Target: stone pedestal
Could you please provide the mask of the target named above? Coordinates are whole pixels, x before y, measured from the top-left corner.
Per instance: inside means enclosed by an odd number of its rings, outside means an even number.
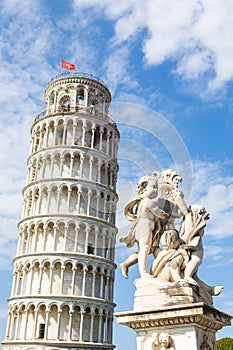
[[[139,279],[135,283],[137,289],[135,293],[134,307],[134,311],[122,312],[116,314],[118,324],[125,325],[135,330],[137,339],[137,350],[216,350],[216,340],[215,336],[216,332],[224,326],[230,326],[232,317],[214,308],[201,300],[198,288],[188,286],[160,285],[152,279],[146,280]]]

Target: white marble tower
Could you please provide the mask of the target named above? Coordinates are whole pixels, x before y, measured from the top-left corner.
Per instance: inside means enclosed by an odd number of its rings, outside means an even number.
[[[115,190],[118,167],[117,156],[119,133],[115,124],[109,117],[108,112],[111,96],[105,84],[97,78],[90,75],[77,73],[72,75],[68,74],[58,76],[49,83],[45,90],[46,109],[37,116],[31,128],[31,147],[28,159],[28,170],[27,183],[23,190],[23,205],[22,218],[18,225],[19,236],[17,253],[14,262],[12,290],[9,302],[6,336],[2,346],[2,350],[57,349],[113,349],[112,336],[114,269],[114,251],[116,231],[115,218],[117,195]]]

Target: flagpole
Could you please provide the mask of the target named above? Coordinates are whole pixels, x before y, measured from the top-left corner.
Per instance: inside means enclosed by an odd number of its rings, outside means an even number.
[[[60,76],[62,73],[62,56],[60,59]]]

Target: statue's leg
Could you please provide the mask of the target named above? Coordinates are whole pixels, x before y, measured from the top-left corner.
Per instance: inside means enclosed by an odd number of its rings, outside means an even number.
[[[192,255],[190,260],[187,264],[184,271],[184,279],[185,279],[189,282],[194,284],[198,284],[197,283],[193,278],[194,274],[197,273],[198,268],[201,263],[201,259],[198,256]]]
[[[125,278],[128,278],[128,268],[137,263],[138,261],[138,253],[134,253],[130,255],[127,259],[123,261],[120,265],[122,272],[122,273]]]
[[[183,259],[181,255],[179,256],[178,256],[173,260],[172,260],[170,264],[171,270],[171,275],[174,282],[176,282],[182,279],[180,272],[180,267]]]
[[[139,246],[138,259],[139,270],[141,277],[148,277],[152,276],[148,273],[148,254],[149,256],[152,240],[152,234],[148,232],[145,232],[144,234],[138,241]]]

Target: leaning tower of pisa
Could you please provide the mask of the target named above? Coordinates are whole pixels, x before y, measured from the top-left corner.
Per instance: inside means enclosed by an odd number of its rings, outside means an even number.
[[[115,216],[117,197],[116,190],[117,166],[117,154],[119,135],[116,125],[110,118],[108,112],[111,96],[105,84],[97,78],[90,75],[77,73],[72,75],[61,75],[50,81],[45,90],[46,109],[36,117],[31,129],[31,146],[28,162],[27,184],[23,189],[23,204],[22,217],[18,225],[18,246],[14,264],[12,288],[8,310],[8,319],[5,339],[2,350],[63,349],[113,349],[112,338],[113,303],[114,263],[114,251],[116,231]]]

